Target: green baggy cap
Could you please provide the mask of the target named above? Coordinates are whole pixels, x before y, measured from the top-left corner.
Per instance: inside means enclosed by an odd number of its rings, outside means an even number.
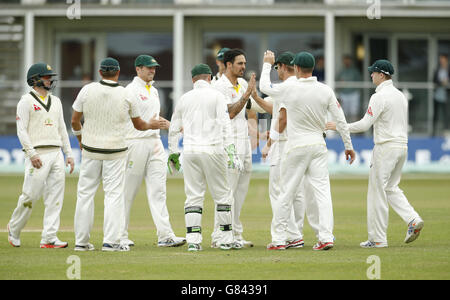
[[[108,58],[103,59],[100,64],[100,70],[105,71],[116,71],[120,70],[119,62],[115,59],[110,57],[106,57]]]
[[[217,54],[216,59],[220,61],[223,61],[224,57],[224,53],[229,50],[231,49],[229,48],[223,47],[225,48],[220,49],[218,53]]]
[[[292,66],[293,65],[292,61],[293,62],[295,56],[293,52],[288,51],[281,54],[276,58],[275,63],[276,64],[283,64]]]
[[[198,75],[205,74],[212,74],[212,72],[209,66],[205,64],[199,64],[195,66],[194,66],[192,70],[191,71],[192,78]]]
[[[291,62],[291,64],[299,66],[301,68],[314,68],[315,64],[315,59],[313,55],[311,53],[307,52],[303,51],[305,52],[300,52],[296,54],[294,58]]]
[[[394,73],[394,69],[391,63],[387,60],[382,59],[374,62],[372,66],[368,67],[369,72],[371,73],[376,72],[380,72],[389,75],[393,75]]]
[[[141,55],[137,57],[135,61],[135,67],[139,66],[152,67],[157,66],[159,67],[160,65],[158,63],[152,56],[148,55]]]

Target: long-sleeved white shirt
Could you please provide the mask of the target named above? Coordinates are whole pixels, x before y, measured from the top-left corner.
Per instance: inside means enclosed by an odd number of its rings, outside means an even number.
[[[408,139],[407,133],[408,127],[408,102],[403,93],[394,87],[392,80],[388,80],[383,82],[376,88],[375,92],[370,99],[367,111],[363,118],[359,121],[349,124],[349,129],[351,133],[365,132],[373,125],[374,144],[393,143],[400,145],[407,145]]]
[[[17,106],[16,118],[17,134],[23,148],[26,157],[30,158],[37,154],[36,148],[52,146],[62,147],[63,151],[67,157],[73,157],[71,148],[63,116],[63,111],[61,101],[59,98],[49,93],[43,100],[36,91],[32,90],[29,93],[22,96]]]
[[[341,136],[346,150],[352,150],[353,148],[346,120],[342,110],[338,107],[338,102],[332,89],[321,82],[318,82],[316,77],[302,78],[296,80],[288,80],[276,85],[270,84],[270,64],[265,63],[263,67],[263,71],[261,75],[260,84],[261,91],[273,97],[279,97],[281,100],[280,108],[285,108],[287,115],[287,133],[288,137],[287,146],[287,150],[297,147],[319,144],[326,145],[323,134],[327,119],[328,112],[330,112],[337,124],[337,129]]]
[[[136,103],[141,114],[141,118],[147,122],[151,119],[155,117],[159,117],[160,111],[160,102],[159,95],[157,89],[153,86],[154,80],[148,84],[140,78],[136,76],[131,83],[126,86],[126,89],[133,98]],[[127,126],[127,133],[126,138],[131,139],[138,138],[155,137],[160,138],[160,129],[142,131],[135,129],[131,119],[130,119]]]
[[[242,78],[238,78],[238,88],[234,87],[230,81],[224,73],[214,84],[213,87],[222,93],[225,97],[227,105],[232,104],[240,100],[244,94],[248,87],[248,83]],[[248,123],[245,116],[245,106],[231,121],[231,128],[233,137],[239,139],[248,139]]]
[[[233,143],[231,131],[231,124],[227,109],[226,100],[224,96],[207,82],[203,80],[199,80],[194,83],[194,88],[190,91],[184,94],[179,100],[173,113],[169,130],[169,149],[170,153],[176,153],[181,151],[178,146],[179,138],[179,134],[183,128],[183,145],[184,151],[204,152],[210,153],[216,149],[221,149]]]

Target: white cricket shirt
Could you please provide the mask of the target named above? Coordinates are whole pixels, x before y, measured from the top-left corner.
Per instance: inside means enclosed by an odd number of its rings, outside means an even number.
[[[234,87],[226,75],[222,75],[215,83],[213,87],[222,93],[225,97],[227,104],[232,104],[240,100],[244,94],[249,84],[242,78],[238,78],[238,86]],[[244,107],[231,121],[231,126],[232,134],[233,138],[238,139],[248,139],[248,123],[245,116],[245,112],[246,108]]]
[[[153,85],[154,81],[147,83],[137,76],[136,76],[131,83],[127,85],[126,89],[134,99],[133,100],[137,103],[142,119],[148,122],[151,119],[155,117],[159,117],[160,111],[160,101],[157,89]],[[131,119],[128,122],[126,139],[131,139],[138,138],[155,137],[160,138],[160,129],[142,131],[135,129]]]
[[[17,105],[16,120],[18,138],[22,145],[26,157],[30,158],[38,153],[36,149],[51,147],[62,147],[63,151],[67,157],[73,157],[71,148],[63,116],[63,110],[61,100],[57,97],[48,93],[45,98],[41,98],[39,94],[32,89],[28,94],[23,95]]]
[[[217,149],[221,150],[232,143],[231,132],[231,125],[228,113],[225,96],[215,89],[206,81],[199,80],[194,83],[193,90],[186,93],[180,98],[173,113],[169,130],[169,149],[170,153],[175,153],[180,152],[178,145],[178,135],[183,128],[183,143],[184,151],[204,152],[209,153]]]
[[[345,117],[342,111],[338,106],[338,102],[332,89],[321,82],[318,82],[316,77],[302,78],[295,80],[288,80],[276,85],[270,84],[270,75],[268,71],[271,66],[266,62],[263,67],[263,71],[261,75],[260,86],[261,91],[273,97],[277,97],[281,100],[280,108],[285,108],[287,115],[287,133],[288,139],[286,147],[288,151],[296,147],[318,144],[326,145],[323,134],[326,124],[328,111],[330,112],[336,121],[338,130],[343,140],[344,144],[346,150],[352,150],[353,148]]]
[[[140,115],[137,104],[133,101],[132,97],[125,88],[110,80],[102,80],[99,82],[95,82],[85,85],[80,91],[73,105],[73,109],[78,112],[82,112],[84,117],[84,122],[82,130],[82,145],[84,150],[82,154],[93,159],[114,159],[126,155],[127,145],[125,139],[127,131],[127,125],[131,118],[139,117]]]
[[[373,125],[374,129],[373,132],[375,144],[391,143],[406,146],[408,141],[407,130],[408,132],[408,101],[402,92],[397,89],[393,84],[392,80],[388,80],[383,82],[376,88],[375,92],[370,99],[367,111],[363,118],[359,121],[349,124],[349,129],[351,133],[365,132]]]

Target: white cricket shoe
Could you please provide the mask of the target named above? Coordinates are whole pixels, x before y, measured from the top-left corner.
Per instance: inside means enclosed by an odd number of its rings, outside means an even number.
[[[9,224],[8,222],[7,226],[8,236],[8,240],[9,244],[10,244],[14,247],[20,247],[21,243],[19,238],[14,237],[10,231]]]
[[[91,251],[95,250],[95,248],[93,244],[89,243],[88,244],[84,246],[78,245],[75,246],[74,251]]]
[[[243,247],[252,247],[255,245],[250,241],[249,241],[242,239],[238,239],[237,242],[239,242],[242,246]]]
[[[362,242],[360,243],[360,247],[365,248],[383,248],[388,247],[388,243],[386,242],[373,242],[368,240],[364,242]]]
[[[303,248],[304,246],[304,240],[302,239],[295,239],[293,240],[287,241],[286,248],[286,249],[291,248]]]
[[[313,246],[313,250],[316,251],[325,251],[333,248],[334,247],[334,243],[332,242],[323,242],[323,243],[319,241]]]
[[[175,237],[172,237],[162,241],[158,241],[158,247],[176,247],[184,245],[186,243],[186,239],[182,237],[178,237],[174,236]]]
[[[64,248],[68,247],[68,243],[66,242],[60,241],[57,237],[56,240],[55,240],[51,242],[45,240],[41,240],[40,244],[40,248]]]
[[[201,244],[191,243],[190,244],[189,242],[187,251],[192,252],[197,252],[202,250]]]
[[[233,248],[233,244],[231,243],[227,244],[220,244],[219,248],[222,250],[229,250]],[[215,248],[217,248],[216,246]]]
[[[133,241],[129,239],[124,239],[119,242],[122,244],[127,245],[131,247],[131,246],[135,246],[135,245],[134,241]]]
[[[111,252],[126,252],[130,251],[130,247],[128,245],[122,244],[114,244],[104,243],[102,247],[102,251]]]
[[[235,250],[239,250],[243,248],[244,247],[244,243],[243,245],[242,240],[241,241],[237,240],[235,241],[231,244],[232,249]]]
[[[424,221],[422,219],[418,218],[417,218],[413,220],[408,224],[408,228],[404,242],[407,243],[413,242],[413,241],[417,239],[424,225]]]

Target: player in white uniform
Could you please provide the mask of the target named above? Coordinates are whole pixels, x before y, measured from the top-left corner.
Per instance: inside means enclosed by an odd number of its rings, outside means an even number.
[[[126,88],[134,98],[143,119],[158,118],[165,122],[165,126],[154,130],[142,131],[135,129],[131,120],[128,121],[127,136],[127,147],[128,145],[126,176],[125,179],[125,221],[121,237],[121,243],[133,246],[134,242],[128,239],[128,228],[130,217],[131,206],[138,192],[143,180],[145,180],[148,202],[151,214],[157,230],[158,242],[158,247],[171,247],[180,246],[186,243],[186,238],[176,237],[170,224],[169,215],[166,203],[166,182],[167,166],[166,168],[167,157],[160,136],[160,129],[169,129],[170,122],[160,116],[160,102],[158,91],[154,86],[154,78],[156,71],[156,67],[160,66],[152,56],[146,55],[139,55],[135,61],[135,66],[137,74],[132,81]]]
[[[215,204],[220,230],[217,240],[221,249],[226,250],[239,247],[235,247],[232,231],[232,219],[231,212],[233,201],[232,192],[228,183],[227,172],[227,152],[230,159],[230,166],[234,167],[236,155],[234,145],[232,144],[230,119],[228,115],[225,97],[219,92],[210,86],[212,70],[206,64],[199,64],[194,67],[191,72],[194,88],[180,98],[172,116],[169,132],[169,169],[173,163],[178,171],[180,167],[179,161],[180,151],[178,145],[180,133],[183,129],[183,152],[182,163],[185,186],[186,199],[185,204],[185,218],[187,234],[188,251],[202,251],[202,228],[201,224],[204,198],[207,184]]]
[[[93,250],[94,246],[89,242],[94,219],[94,197],[101,182],[105,193],[104,204],[103,251],[129,251],[129,245],[119,243],[125,217],[124,189],[127,145],[125,139],[127,127],[130,117],[135,128],[139,130],[157,129],[165,126],[165,122],[157,118],[153,118],[147,123],[140,118],[139,108],[126,89],[117,83],[120,72],[119,62],[112,58],[105,58],[101,63],[99,72],[102,78],[101,82],[95,82],[85,85],[79,93],[73,105],[72,129],[77,138],[82,149],[82,157],[77,192],[77,199],[74,222],[75,232],[75,251],[86,251]],[[84,115],[84,122],[82,126],[81,120]]]
[[[273,55],[265,55],[263,69],[261,74],[260,89],[268,93],[269,96],[262,101],[270,99],[273,100],[272,105],[268,106],[272,115],[271,132],[275,131],[280,132],[278,140],[267,139],[268,141],[262,150],[263,159],[268,158],[270,162],[269,183],[269,193],[272,209],[272,211],[276,211],[280,203],[279,199],[281,184],[281,172],[280,165],[281,157],[288,139],[285,128],[286,120],[279,119],[280,100],[277,85],[270,82],[270,72],[273,64],[274,65],[279,77],[283,82],[290,81],[297,81],[292,61],[294,58],[294,54],[288,51],[279,55],[276,60]],[[299,186],[293,204],[293,208],[287,226],[287,243],[279,245],[269,244],[268,250],[282,250],[290,248],[300,248],[304,246],[303,235],[304,213],[308,212],[308,220],[313,230],[317,233],[318,220],[315,220],[314,206],[311,197],[305,197],[306,191],[309,187],[309,184],[305,184],[305,179]],[[275,228],[279,220],[275,219],[274,213],[271,225],[271,232],[273,237],[276,237]],[[259,97],[253,96],[260,106],[264,106]]]
[[[366,132],[373,124],[374,147],[370,166],[367,202],[367,214],[368,240],[359,245],[364,248],[378,248],[387,247],[387,232],[389,212],[389,204],[408,225],[406,236],[404,242],[408,243],[414,241],[419,235],[424,223],[421,218],[408,201],[403,192],[398,186],[400,182],[402,169],[407,159],[408,102],[405,96],[393,84],[391,77],[394,73],[394,68],[388,60],[377,60],[369,69],[372,81],[376,86],[375,94],[370,99],[367,111],[363,118],[359,121],[349,124],[350,133]],[[334,130],[336,126],[334,122],[327,123],[327,129]]]
[[[246,65],[246,60],[244,52],[238,49],[232,49],[224,52],[224,62],[226,69],[224,74],[215,82],[213,86],[224,95],[227,100],[228,111],[231,121],[232,134],[237,153],[243,162],[244,166],[243,171],[233,170],[229,170],[229,182],[233,192],[234,202],[232,207],[233,225],[233,234],[236,242],[244,246],[252,247],[253,243],[244,239],[242,235],[243,231],[243,226],[240,220],[240,214],[247,194],[251,176],[252,158],[252,153],[248,130],[249,125],[245,116],[246,112],[245,108],[251,109],[249,100],[252,92],[255,86],[255,75],[253,74],[248,84],[243,78]],[[215,228],[212,237],[212,247],[218,247],[217,239],[220,234],[217,218],[215,218]]]
[[[17,126],[17,135],[25,153],[25,171],[23,189],[15,209],[8,224],[8,241],[12,246],[17,247],[21,246],[20,233],[25,226],[31,214],[34,203],[43,196],[45,209],[44,214],[42,237],[40,244],[41,248],[66,248],[69,243],[58,240],[57,233],[60,223],[60,213],[63,205],[65,181],[64,159],[61,148],[66,156],[66,165],[70,164],[70,173],[73,173],[74,162],[71,148],[63,117],[63,111],[60,99],[50,93],[54,85],[54,73],[50,66],[44,63],[38,63],[31,66],[27,73],[27,83],[32,88],[30,92],[22,96],[17,106],[16,122]]]
[[[223,61],[224,57],[224,53],[231,49],[226,47],[219,50],[216,56],[216,64],[218,68],[218,72],[217,73],[212,79],[211,84],[214,85],[217,80],[222,76],[225,71],[225,66]]]
[[[312,249],[317,250],[327,250],[333,247],[334,243],[333,228],[333,213],[328,169],[327,148],[322,134],[326,124],[327,112],[331,113],[337,121],[338,129],[344,142],[346,158],[351,158],[350,164],[354,161],[355,154],[353,150],[347,124],[342,110],[338,108],[337,100],[332,89],[317,80],[312,74],[315,63],[314,57],[309,52],[301,52],[295,55],[293,62],[298,81],[285,81],[276,87],[280,92],[279,96],[282,101],[280,107],[286,110],[288,140],[281,161],[281,186],[280,205],[274,213],[276,219],[281,220],[275,227],[273,241],[274,246],[287,244],[287,224],[298,187],[303,179],[307,180],[311,188],[311,196],[317,207],[318,219],[318,242]],[[270,138],[278,141],[279,132],[273,131]],[[270,91],[261,91],[265,93]]]

